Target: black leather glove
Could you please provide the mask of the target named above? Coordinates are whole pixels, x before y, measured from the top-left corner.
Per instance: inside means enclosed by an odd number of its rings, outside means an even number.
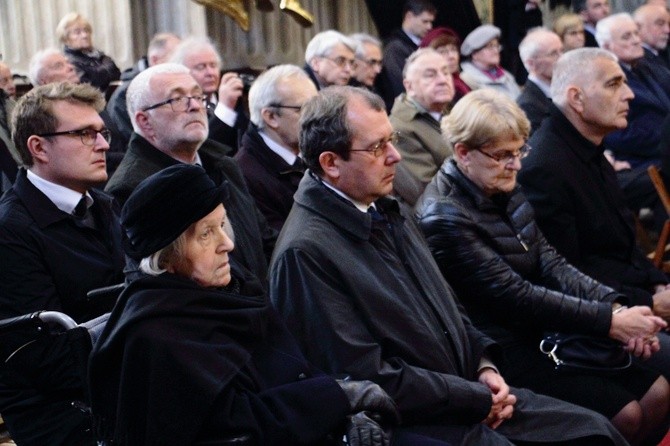
[[[346,437],[349,446],[389,446],[391,436],[385,432],[379,424],[371,418],[367,412],[363,411],[347,416]]]
[[[351,412],[355,414],[362,411],[368,412],[368,416],[374,418],[379,422],[385,424],[396,425],[400,423],[400,416],[394,401],[380,386],[370,381],[354,381],[345,379],[337,381],[345,393],[351,406]],[[380,416],[382,419],[377,419],[373,414]]]

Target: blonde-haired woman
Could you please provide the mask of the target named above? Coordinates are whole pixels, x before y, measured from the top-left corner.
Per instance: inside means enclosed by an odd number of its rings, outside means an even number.
[[[92,33],[92,27],[89,21],[79,13],[70,12],[61,19],[56,29],[57,37],[63,45],[63,50],[65,54],[77,70],[81,82],[90,84],[104,92],[111,82],[120,79],[120,70],[111,58],[93,46]]]

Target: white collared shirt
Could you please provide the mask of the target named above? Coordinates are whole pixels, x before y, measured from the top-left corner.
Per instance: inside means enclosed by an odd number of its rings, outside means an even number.
[[[414,35],[403,30],[408,37],[412,40],[412,42],[416,44],[417,46],[418,47],[422,39]]]
[[[550,85],[537,78],[538,77],[533,74],[529,74],[528,76],[528,80],[530,80],[536,84],[545,95],[549,98],[551,98],[551,94]]]
[[[374,202],[367,205],[361,202],[355,200],[350,197],[346,194],[341,191],[330,184],[324,179],[322,179],[322,183],[327,187],[343,198],[350,202],[359,210],[364,213],[367,213],[369,207],[371,206],[376,209]]]
[[[72,214],[75,208],[81,199],[82,194],[70,189],[42,178],[30,170],[27,170],[27,178],[34,186],[48,197],[59,209],[68,214]],[[85,195],[88,209],[92,205],[94,200],[87,191]]]
[[[271,150],[279,156],[290,165],[293,165],[296,160],[297,156],[290,150],[273,140],[261,130],[259,130],[259,134],[269,149]]]
[[[217,118],[229,126],[234,127],[237,117],[237,112],[225,105],[219,101],[214,109],[214,113]]]

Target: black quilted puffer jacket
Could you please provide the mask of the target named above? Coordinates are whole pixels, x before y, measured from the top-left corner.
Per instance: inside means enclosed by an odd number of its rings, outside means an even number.
[[[535,343],[544,331],[550,330],[603,335],[607,335],[611,322],[611,309],[613,301],[626,303],[625,297],[585,275],[569,264],[548,244],[535,222],[532,208],[518,186],[510,194],[500,194],[488,197],[460,171],[453,159],[448,159],[442,166],[416,205],[416,216],[433,254],[442,272],[478,327],[502,344],[522,340]]]

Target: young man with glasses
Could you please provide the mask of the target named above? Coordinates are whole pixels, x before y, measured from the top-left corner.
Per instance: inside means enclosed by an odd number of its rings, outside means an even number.
[[[245,177],[249,190],[260,210],[268,220],[268,224],[280,231],[293,203],[293,196],[303,175],[305,168],[299,153],[298,141],[300,112],[303,104],[317,93],[308,76],[300,67],[292,65],[278,65],[260,75],[253,84],[249,92],[249,105],[251,123],[241,141],[240,149],[235,157]]]
[[[442,163],[452,152],[442,135],[440,128],[440,121],[444,112],[454,96],[453,78],[445,58],[432,48],[422,48],[411,54],[407,61],[403,74],[406,93],[401,94],[395,101],[390,117],[393,128],[401,134],[397,147],[403,158],[399,166],[399,171],[394,181],[395,194],[412,207],[425,186],[435,174]]]
[[[230,192],[223,205],[228,209],[237,247],[232,256],[262,280],[267,276],[267,261],[272,251],[277,233],[267,225],[266,220],[257,208],[236,162],[228,156],[226,147],[208,138],[208,123],[203,90],[184,65],[172,63],[165,63],[148,68],[135,77],[128,88],[127,99],[129,113],[134,130],[126,153],[116,172],[109,181],[105,189],[123,204],[130,194],[142,180],[163,169],[178,163],[199,164],[217,184],[228,180]]]
[[[466,36],[461,46],[461,55],[469,59],[461,63],[462,69],[461,78],[473,90],[486,87],[493,88],[506,94],[514,100],[518,97],[521,91],[515,80],[514,76],[500,65],[502,47],[500,43],[501,30],[493,25],[485,24],[476,28]]]
[[[356,43],[348,37],[334,30],[328,30],[317,34],[308,43],[305,53],[305,64],[304,69],[310,77],[318,90],[334,85],[344,86],[348,84],[352,76],[355,62]]]
[[[84,322],[111,310],[110,306],[87,301],[86,294],[89,290],[122,282],[124,261],[117,207],[110,196],[95,189],[107,180],[106,153],[109,149],[110,133],[99,115],[104,105],[103,95],[91,85],[62,82],[34,88],[20,99],[14,111],[13,140],[22,166],[12,187],[0,200],[0,319],[43,310],[63,311],[78,322]],[[25,350],[26,364],[38,364],[29,371],[11,365],[0,386],[0,410],[13,438],[20,444],[93,445],[88,415],[70,404],[74,399],[84,401],[84,387],[72,352],[57,341],[54,345],[37,342]],[[36,393],[35,388],[47,390]]]

